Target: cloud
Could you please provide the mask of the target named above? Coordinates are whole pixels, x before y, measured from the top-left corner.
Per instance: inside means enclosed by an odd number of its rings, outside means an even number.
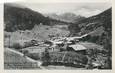
[[[81,15],[86,17],[90,17],[91,16],[96,15],[102,12],[101,10],[95,9],[94,10],[82,8],[73,12],[77,15]]]
[[[111,7],[111,3],[110,2],[96,3],[88,3],[84,2],[86,3],[21,3],[21,5],[25,6],[32,9],[33,10],[37,11],[44,14],[47,13],[54,13],[59,14],[67,12],[76,13],[74,14],[81,15],[87,17],[95,15],[100,13],[101,12],[102,12],[107,9]]]

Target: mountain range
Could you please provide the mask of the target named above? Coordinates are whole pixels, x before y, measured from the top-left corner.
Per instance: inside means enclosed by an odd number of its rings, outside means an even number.
[[[9,4],[5,3],[7,4],[4,4],[4,28],[5,26],[4,30],[8,32],[12,32],[18,30],[31,30],[35,25],[39,25],[41,23],[44,25],[53,25],[58,24],[62,25],[65,24],[69,24],[69,23],[62,21],[54,19],[47,17],[46,17],[42,14],[38,12],[34,11],[33,10],[26,7],[21,7],[23,6],[20,7],[19,5],[17,6]]]
[[[65,22],[69,22],[74,23],[79,21],[85,18],[85,17],[79,15],[75,15],[77,14],[67,12],[67,13],[58,14],[54,13],[45,14],[45,16],[47,16],[53,19],[60,20]]]

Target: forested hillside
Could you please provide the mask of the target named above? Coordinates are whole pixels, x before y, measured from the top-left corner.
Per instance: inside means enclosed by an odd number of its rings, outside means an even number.
[[[78,35],[79,32],[79,35],[88,34],[90,35],[81,40],[86,41],[93,42],[104,46],[105,49],[109,49],[109,51],[111,51],[112,43],[112,8],[109,9],[99,14],[85,19],[78,22],[73,25],[70,25],[69,28],[73,36]]]
[[[18,30],[31,30],[34,26],[35,25],[39,25],[41,23],[44,25],[50,25],[59,24],[61,25],[66,24],[70,24],[62,21],[57,20],[47,17],[46,17],[40,13],[32,10],[28,8],[24,7],[18,7],[7,4],[4,4],[4,22],[5,28],[4,29],[9,32],[15,31]]]

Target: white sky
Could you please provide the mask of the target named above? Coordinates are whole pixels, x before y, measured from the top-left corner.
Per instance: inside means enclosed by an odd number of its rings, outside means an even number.
[[[25,6],[31,9],[41,13],[44,14],[53,13],[60,14],[68,12],[75,13],[77,15],[81,15],[87,17],[88,17],[98,14],[107,9],[111,7],[112,6],[110,2],[96,2],[98,3],[94,2],[89,2],[91,3],[85,2],[80,2],[82,3],[79,2],[77,3],[19,3],[19,5]]]
[[[112,5],[111,6],[111,1],[103,0],[98,1],[100,0],[90,0],[87,2],[54,2],[50,1],[49,4],[47,1],[46,3],[44,2],[39,3],[41,2],[35,2],[32,0],[29,0],[34,2],[31,2],[27,1],[29,2],[21,2],[15,3],[22,6],[25,6],[35,11],[39,12],[43,14],[53,13],[60,14],[68,12],[75,13],[77,15],[81,15],[87,17],[88,17],[98,14],[107,9],[111,7]],[[84,1],[82,0],[77,0],[80,1]],[[39,0],[41,1],[43,0]],[[61,0],[63,1],[65,0]]]

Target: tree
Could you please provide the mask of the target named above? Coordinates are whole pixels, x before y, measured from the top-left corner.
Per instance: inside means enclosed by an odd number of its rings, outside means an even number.
[[[47,66],[48,65],[50,60],[50,57],[49,52],[47,47],[44,52],[42,54],[42,61],[43,61],[45,66]]]

